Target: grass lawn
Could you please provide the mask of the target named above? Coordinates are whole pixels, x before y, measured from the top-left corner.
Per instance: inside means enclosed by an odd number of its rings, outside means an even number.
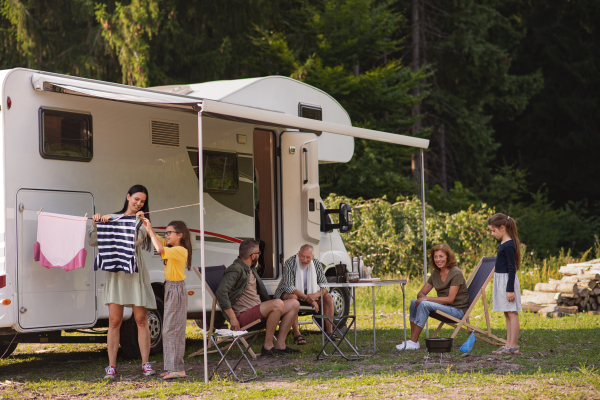
[[[334,358],[324,361],[315,361],[321,340],[316,327],[312,325],[304,326],[304,332],[309,344],[301,348],[301,355],[282,358],[258,358],[254,363],[260,376],[254,381],[243,385],[220,377],[206,386],[203,382],[203,363],[201,357],[185,360],[189,378],[164,383],[159,376],[142,377],[140,360],[119,359],[118,382],[102,382],[107,359],[105,345],[20,345],[13,355],[0,361],[0,396],[4,398],[59,399],[116,398],[205,398],[209,399],[296,398],[308,399],[339,398],[400,398],[423,399],[469,398],[600,399],[600,316],[580,314],[558,319],[546,319],[530,312],[521,314],[520,356],[499,356],[490,354],[496,348],[478,339],[469,357],[462,357],[458,349],[468,336],[460,333],[455,341],[453,352],[443,356],[441,365],[437,354],[425,362],[424,334],[421,338],[421,350],[410,352],[397,352],[394,346],[402,341],[402,298],[398,287],[384,287],[379,294],[377,305],[377,354],[373,357],[351,362]],[[360,348],[368,348],[372,339],[370,291],[360,290],[357,305]],[[188,322],[187,339],[187,355],[199,349],[202,344],[200,331],[193,322]],[[496,335],[505,337],[503,315],[492,312],[492,327]],[[414,297],[420,285],[416,283],[408,286],[407,302]],[[160,373],[162,366],[162,355],[150,357]],[[217,356],[210,355],[209,372],[216,364]],[[442,330],[442,336],[449,336],[451,330]],[[262,338],[253,347],[258,352]],[[481,306],[473,315],[481,315]]]

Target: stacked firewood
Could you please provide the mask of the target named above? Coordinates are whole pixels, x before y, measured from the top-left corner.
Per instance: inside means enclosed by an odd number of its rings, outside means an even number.
[[[552,279],[547,283],[540,283],[536,284],[534,291],[523,290],[521,301],[525,309],[542,313],[550,311],[549,308],[554,308],[554,312],[568,313],[585,312],[592,314],[600,314],[600,259],[577,264],[569,264],[560,268],[559,273],[564,276],[559,280]]]

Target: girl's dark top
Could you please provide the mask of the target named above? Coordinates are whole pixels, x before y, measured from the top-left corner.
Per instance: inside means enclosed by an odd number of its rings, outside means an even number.
[[[513,240],[509,240],[500,244],[498,249],[497,254],[495,265],[495,273],[508,273],[508,278],[506,291],[510,293],[514,293],[514,285],[516,274],[516,263],[515,265],[516,253]]]

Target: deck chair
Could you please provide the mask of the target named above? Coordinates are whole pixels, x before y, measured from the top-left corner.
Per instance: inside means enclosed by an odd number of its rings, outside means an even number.
[[[450,338],[455,338],[459,331],[469,334],[474,330],[476,337],[486,342],[496,345],[505,345],[507,341],[492,334],[491,329],[488,307],[485,291],[488,284],[493,278],[496,257],[483,257],[475,269],[471,274],[467,282],[469,298],[469,306],[462,319],[458,319],[441,311],[437,311],[430,313],[429,317],[441,321],[431,338],[435,338],[445,324],[449,325],[456,328]],[[481,297],[483,304],[486,322],[486,326],[485,330],[474,326],[470,323],[470,314]]]
[[[210,321],[208,333],[207,349],[215,347],[215,350],[208,351],[208,353],[218,352],[221,356],[219,363],[212,373],[211,378],[213,377],[223,362],[228,366],[231,375],[241,382],[245,382],[256,378],[257,374],[246,354],[249,353],[252,358],[257,359],[256,355],[250,347],[262,329],[260,319],[256,320],[249,324],[239,329],[242,330],[247,330],[252,327],[256,327],[256,329],[238,337],[221,336],[215,333],[214,328],[215,316],[217,311],[216,307],[218,303],[215,293],[223,277],[226,268],[225,264],[220,266],[206,267],[205,272],[206,292],[212,297],[212,305]],[[240,362],[245,359],[255,375],[249,379],[242,379],[236,375],[235,371]],[[239,348],[241,355],[233,367],[227,360],[227,356],[234,345]],[[202,282],[202,275],[199,270],[195,265],[193,269]],[[203,348],[193,353],[187,357],[192,357],[203,353]],[[219,347],[222,343],[226,343],[223,349]],[[246,339],[250,340],[249,344]]]

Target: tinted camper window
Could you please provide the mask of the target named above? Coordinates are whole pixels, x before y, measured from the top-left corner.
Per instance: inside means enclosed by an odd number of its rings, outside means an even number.
[[[299,103],[298,109],[300,117],[312,119],[322,121],[322,108],[317,106],[310,105]],[[319,137],[323,132],[318,131],[311,131]]]
[[[91,161],[93,154],[92,118],[90,114],[54,110],[40,108],[40,153],[43,158],[87,162]]]
[[[203,151],[203,158],[204,190],[208,192],[223,192],[234,193],[238,191],[239,187],[238,158],[236,153],[232,153]],[[196,175],[199,177],[198,157],[198,149],[193,149],[188,147],[188,154]]]

